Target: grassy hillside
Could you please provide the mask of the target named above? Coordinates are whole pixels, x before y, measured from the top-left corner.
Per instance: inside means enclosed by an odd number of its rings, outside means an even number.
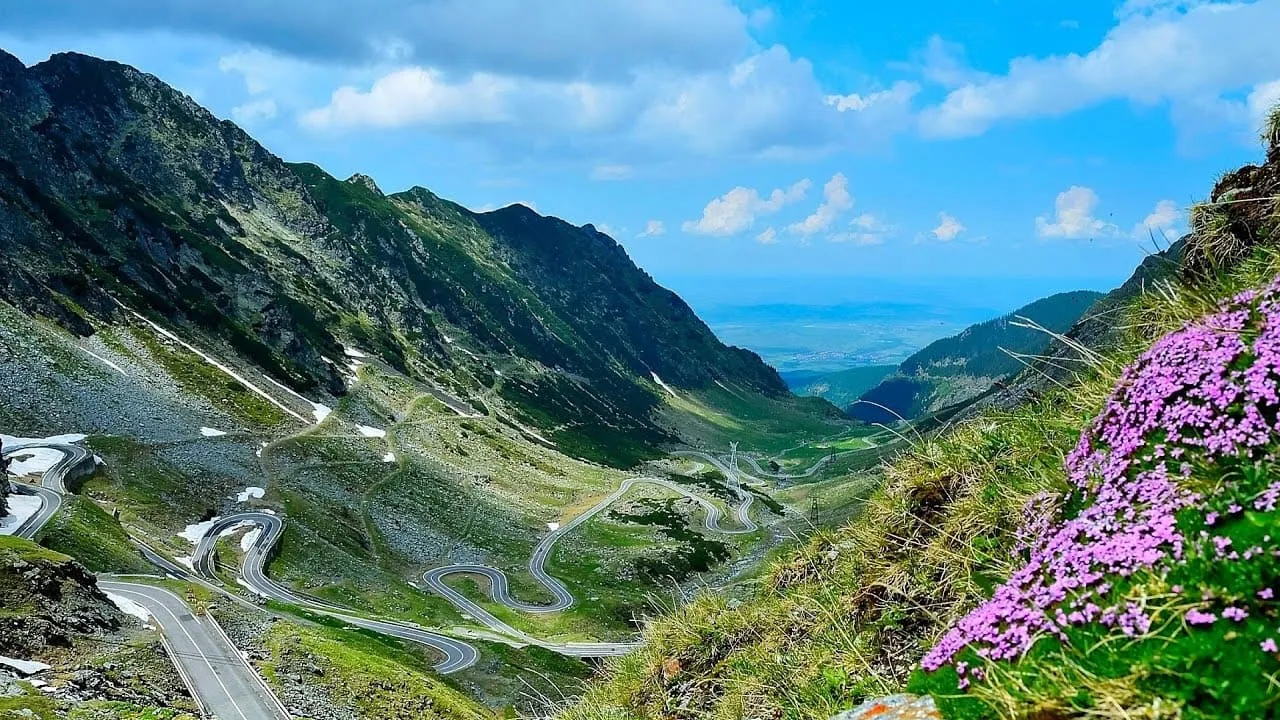
[[[905,360],[896,371],[847,407],[850,415],[866,422],[893,422],[901,418],[914,419],[977,398],[997,384],[1020,373],[1032,359],[1048,347],[1052,339],[1050,333],[1062,333],[1071,328],[1102,295],[1088,290],[1058,294],[1038,300],[1007,315],[972,326],[957,335],[936,341]],[[1029,327],[1020,318],[1029,320],[1050,332]]]
[[[1067,382],[1014,410],[991,409],[940,436],[923,437],[886,467],[886,481],[853,521],[772,562],[745,603],[728,599],[732,593],[706,593],[651,622],[641,651],[615,662],[582,701],[560,710],[560,718],[827,718],[867,698],[908,689],[933,695],[946,718],[1190,718],[1275,716],[1280,570],[1276,557],[1280,526],[1275,458],[1280,452],[1280,351],[1280,249],[1272,244],[1280,153],[1273,148],[1268,165],[1229,176],[1197,211],[1181,274],[1125,301],[1107,344],[1078,351],[1088,362]],[[1242,193],[1266,199],[1266,209],[1214,202]]]
[[[796,395],[822,397],[841,408],[849,406],[867,391],[873,388],[896,370],[896,366],[888,365],[857,367],[834,372],[822,372],[798,371],[782,374],[784,380]]]

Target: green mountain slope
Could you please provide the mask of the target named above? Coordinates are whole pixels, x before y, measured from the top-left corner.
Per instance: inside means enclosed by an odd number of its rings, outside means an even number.
[[[74,54],[60,54],[30,68],[0,53],[0,253],[10,270],[0,278],[0,297],[29,312],[51,317],[73,332],[89,335],[94,323],[128,316],[118,303],[158,322],[208,339],[249,359],[277,381],[316,400],[346,392],[338,363],[345,343],[375,352],[396,369],[462,393],[493,391],[518,417],[580,456],[625,466],[651,454],[657,444],[677,440],[652,420],[660,401],[651,379],[655,374],[676,388],[698,389],[719,380],[767,396],[786,396],[782,380],[752,352],[723,346],[683,302],[634,266],[618,244],[590,226],[576,227],[518,206],[478,215],[418,188],[388,197],[363,175],[341,182],[312,165],[287,165],[234,126],[217,118],[155,78],[125,66]]]
[[[912,419],[973,400],[1003,381],[1020,373],[1033,356],[1041,354],[1050,344],[1052,337],[1044,332],[1023,326],[1019,318],[1026,318],[1055,333],[1066,333],[1103,294],[1090,291],[1077,291],[1058,294],[1038,300],[1007,315],[972,326],[956,335],[936,341],[905,360],[894,374],[864,393],[847,410],[854,418],[867,422],[893,422],[901,418]]]
[[[650,623],[643,648],[615,664],[579,701],[562,710],[560,720],[777,717],[828,720],[861,705],[854,717],[899,717],[877,701],[897,692],[928,694],[938,711],[908,715],[953,720],[1009,718],[1200,718],[1277,717],[1280,636],[1276,632],[1280,506],[1277,343],[1280,339],[1280,225],[1280,145],[1271,146],[1267,163],[1227,175],[1192,213],[1192,233],[1168,252],[1144,262],[1131,279],[1072,329],[1073,354],[1051,349],[1070,368],[1047,382],[994,392],[990,408],[916,442],[886,466],[884,482],[853,521],[779,557],[748,585],[707,592]]]
[[[896,370],[896,365],[875,365],[830,372],[795,371],[782,373],[782,377],[794,393],[804,396],[821,397],[840,407],[847,407],[869,390],[873,388]]]

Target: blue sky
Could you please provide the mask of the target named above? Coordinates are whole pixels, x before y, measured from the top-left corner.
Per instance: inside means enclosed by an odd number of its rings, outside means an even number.
[[[0,46],[32,64],[59,50],[81,51],[133,64],[186,91],[221,117],[233,118],[285,159],[315,161],[339,177],[364,171],[389,192],[420,184],[477,210],[519,201],[579,224],[592,222],[617,238],[642,267],[679,290],[706,276],[887,278],[982,284],[1026,279],[1044,289],[1115,285],[1152,247],[1151,237],[1177,237],[1190,204],[1207,196],[1216,174],[1262,156],[1257,136],[1264,113],[1280,96],[1280,0],[1249,2],[1021,2],[989,0],[871,4],[832,0],[539,0],[366,0],[170,0],[47,0],[8,7]]]

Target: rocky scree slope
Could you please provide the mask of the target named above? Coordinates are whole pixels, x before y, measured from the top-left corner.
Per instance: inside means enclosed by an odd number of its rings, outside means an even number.
[[[669,436],[650,419],[660,400],[649,382],[654,373],[676,388],[700,388],[718,380],[770,396],[787,393],[778,375],[751,352],[722,345],[683,302],[633,265],[617,242],[590,226],[576,227],[518,206],[476,214],[420,188],[387,196],[366,176],[339,181],[312,165],[286,165],[230,122],[218,120],[186,96],[134,68],[77,54],[60,54],[30,68],[0,51],[0,259],[8,271],[0,276],[0,297],[27,312],[52,318],[76,334],[91,334],[94,324],[128,318],[118,302],[150,318],[229,347],[298,392],[340,395],[346,389],[338,367],[346,343],[374,352],[403,371],[463,390],[492,387],[523,416],[573,453],[617,464],[631,464]]]
[[[905,360],[892,375],[864,394],[847,410],[853,417],[868,422],[894,422],[900,418],[913,419],[972,401],[1025,369],[1031,358],[1018,359],[1009,353],[1026,356],[1039,355],[1049,346],[1052,336],[1042,331],[1026,327],[1020,318],[1026,318],[1055,333],[1063,333],[1071,328],[1103,294],[1087,291],[1074,291],[1043,298],[1001,317],[972,326],[956,335],[936,341]]]

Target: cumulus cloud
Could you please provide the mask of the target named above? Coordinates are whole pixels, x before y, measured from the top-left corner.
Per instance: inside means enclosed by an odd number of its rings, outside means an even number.
[[[327,104],[303,115],[304,124],[314,129],[333,130],[418,126],[440,129],[467,129],[467,139],[488,142],[514,152],[652,160],[660,157],[739,156],[762,158],[793,158],[874,147],[910,126],[912,92],[900,89],[830,101],[806,60],[793,58],[783,46],[773,46],[719,70],[692,74],[639,70],[624,82],[555,82],[494,73],[450,74],[437,69],[417,66],[396,69],[366,87],[343,86]]]
[[[5,4],[5,29],[14,33],[98,33],[164,31],[222,38],[317,61],[353,64],[402,61],[460,71],[487,71],[556,78],[625,77],[637,68],[654,65],[698,72],[732,63],[751,47],[750,17],[729,0],[558,0],[554,11],[522,0],[434,0],[430,2],[321,0],[170,0],[159,4],[150,0],[45,0]]]
[[[1177,234],[1176,230],[1182,223],[1182,213],[1172,200],[1160,200],[1151,212],[1134,229],[1132,234],[1139,239],[1145,239],[1154,234],[1157,237],[1168,239]]]
[[[1040,216],[1036,218],[1037,235],[1042,238],[1080,239],[1114,235],[1116,231],[1115,226],[1098,219],[1094,215],[1099,199],[1095,191],[1090,188],[1081,186],[1073,186],[1058,194],[1055,203],[1055,211],[1053,217]]]
[[[739,186],[707,203],[699,220],[683,222],[682,229],[686,232],[705,235],[728,236],[737,234],[751,227],[758,216],[775,213],[788,205],[803,199],[811,185],[811,180],[803,179],[784,189],[775,189],[766,197],[762,197],[757,190]]]
[[[768,227],[757,235],[756,238],[757,242],[761,244],[768,245],[777,244],[778,240],[776,230],[772,227]]]
[[[555,13],[521,0],[370,0],[358,4],[336,0],[176,0],[159,4],[142,0],[50,0],[5,8],[5,30],[26,37],[96,36],[125,38],[138,46],[157,36],[218,47],[217,68],[243,77],[249,101],[270,97],[280,116],[289,116],[311,131],[329,133],[412,128],[456,137],[509,161],[550,157],[623,166],[688,158],[810,159],[842,151],[874,150],[914,125],[912,102],[919,88],[910,82],[833,88],[820,84],[810,63],[780,45],[762,46],[751,35],[775,17],[767,7],[745,12],[734,0],[558,0]],[[595,175],[605,180],[610,171],[602,166]]]
[[[824,97],[825,104],[834,108],[840,112],[863,112],[871,109],[877,105],[888,105],[900,107],[909,104],[912,98],[918,93],[920,88],[917,84],[903,81],[897,83],[890,89],[865,94],[853,93],[845,95],[828,95]]]
[[[904,64],[904,69],[918,73],[928,82],[947,88],[954,88],[989,79],[989,75],[971,68],[968,63],[964,46],[958,43],[946,40],[938,35],[933,35],[929,39],[923,49],[916,53],[913,62]]]
[[[1280,48],[1268,30],[1280,24],[1280,2],[1167,2],[1163,0],[1142,0],[1125,4],[1118,21],[1097,47],[1087,53],[1013,59],[1005,74],[971,80],[950,92],[940,104],[921,113],[920,128],[926,135],[944,137],[974,136],[1003,120],[1058,116],[1110,100],[1123,99],[1145,106],[1170,101],[1175,118],[1195,114],[1194,108],[1219,105],[1230,93],[1257,91],[1280,77]]]
[[[858,245],[878,245],[883,243],[892,230],[880,217],[870,213],[862,213],[852,219],[848,224],[848,228],[833,234],[828,238],[831,242],[840,243],[850,243]]]
[[[823,200],[814,212],[802,220],[788,226],[788,232],[806,237],[829,230],[837,219],[853,206],[853,198],[848,189],[848,179],[841,173],[836,173],[823,187]]]
[[[656,237],[665,234],[666,230],[664,222],[657,220],[649,220],[646,225],[645,229],[640,233],[639,237]]]
[[[501,101],[503,96],[512,87],[509,80],[486,74],[477,74],[460,83],[451,84],[437,71],[418,68],[406,68],[382,77],[366,92],[347,85],[335,91],[328,106],[307,112],[302,118],[303,125],[319,129],[335,129],[355,127],[399,127],[410,124],[451,125],[497,123],[509,118],[508,111]]]
[[[946,242],[953,240],[966,230],[965,226],[954,217],[945,212],[939,213],[939,225],[930,232],[936,239]]]

